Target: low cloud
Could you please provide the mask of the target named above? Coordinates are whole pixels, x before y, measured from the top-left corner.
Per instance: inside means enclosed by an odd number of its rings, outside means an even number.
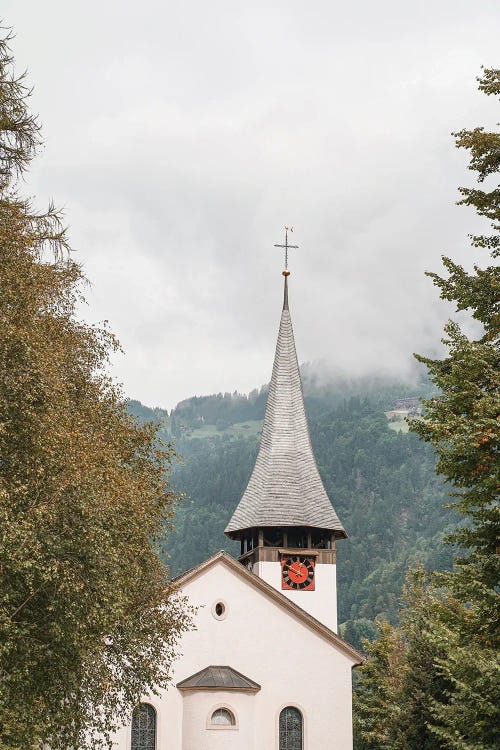
[[[471,211],[454,206],[457,185],[470,182],[465,154],[455,151],[450,133],[465,126],[494,125],[494,104],[475,90],[481,64],[490,65],[498,43],[497,4],[445,0],[439,4],[369,3],[231,2],[143,3],[18,3],[8,0],[3,15],[18,33],[13,47],[20,69],[28,65],[35,92],[32,103],[43,121],[46,145],[26,189],[42,204],[51,197],[66,207],[72,243],[93,285],[84,314],[92,320],[108,319],[126,351],[114,361],[114,370],[129,396],[169,408],[190,394],[251,389],[269,379],[281,302],[281,256],[272,245],[283,240],[283,223],[295,224],[296,251],[291,251],[291,306],[300,361],[326,359],[332,366],[357,374],[383,369],[402,374],[409,372],[412,351],[436,352],[450,307],[441,302],[424,270],[439,270],[441,252],[469,265],[473,258],[466,236],[478,225]]]

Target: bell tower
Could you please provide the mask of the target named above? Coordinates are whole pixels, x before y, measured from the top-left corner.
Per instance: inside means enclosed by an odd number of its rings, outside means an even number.
[[[284,298],[275,356],[259,450],[254,469],[246,489],[225,531],[226,535],[240,542],[240,562],[332,630],[337,631],[336,558],[336,542],[347,535],[326,493],[317,468],[311,445],[288,301],[288,278],[290,274],[287,268],[284,272]],[[286,237],[286,252],[289,247]]]

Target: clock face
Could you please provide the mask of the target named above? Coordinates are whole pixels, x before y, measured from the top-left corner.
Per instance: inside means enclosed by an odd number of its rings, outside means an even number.
[[[315,589],[314,569],[315,563],[314,558],[303,556],[297,556],[287,556],[282,559],[282,589],[289,590],[301,590],[310,591]]]

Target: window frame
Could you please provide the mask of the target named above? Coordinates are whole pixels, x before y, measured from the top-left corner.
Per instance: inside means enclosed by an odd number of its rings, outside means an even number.
[[[228,614],[228,606],[226,601],[221,598],[217,598],[213,603],[211,607],[211,612],[214,619],[218,621],[222,621],[226,619]],[[223,611],[219,616],[216,611],[216,607],[220,604],[223,608]]]
[[[276,715],[276,750],[279,750],[280,746],[280,719],[281,715],[285,709],[290,708],[297,710],[300,713],[302,722],[302,745],[301,750],[307,750],[306,714],[302,706],[294,702],[288,702],[281,705]]]
[[[213,730],[224,731],[230,730],[238,730],[239,726],[238,715],[234,708],[226,703],[223,703],[212,706],[208,713],[206,724],[206,730]],[[218,724],[213,724],[212,721],[213,714],[219,709],[223,709],[229,712],[232,716],[234,720],[234,723],[230,725]]]
[[[128,742],[127,744],[128,750],[135,750],[132,744],[133,716],[134,712],[139,706],[143,705],[148,707],[153,710],[155,723],[154,724],[154,750],[157,750],[158,746],[158,738],[159,734],[158,730],[159,726],[159,717],[158,708],[151,702],[147,700],[143,701],[141,700],[133,710],[130,725],[130,730],[128,733]],[[141,750],[140,748],[137,750]]]

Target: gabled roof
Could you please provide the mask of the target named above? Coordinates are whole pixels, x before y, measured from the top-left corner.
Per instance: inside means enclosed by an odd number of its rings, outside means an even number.
[[[229,666],[217,666],[211,665],[176,684],[176,687],[180,690],[226,690],[246,692],[257,692],[261,689],[260,685]]]
[[[363,655],[354,647],[329,628],[312,616],[258,576],[251,572],[244,566],[224,551],[220,551],[200,564],[171,579],[176,587],[180,588],[219,563],[222,563],[248,583],[253,586],[283,609],[314,631],[354,661],[353,666],[361,664],[364,660]]]
[[[347,535],[327,495],[318,471],[312,449],[305,409],[300,375],[288,302],[287,276],[285,276],[284,301],[259,451],[255,466],[247,487],[225,531],[229,537],[237,537],[239,531],[254,527],[287,526],[315,527],[336,532],[341,538]]]

